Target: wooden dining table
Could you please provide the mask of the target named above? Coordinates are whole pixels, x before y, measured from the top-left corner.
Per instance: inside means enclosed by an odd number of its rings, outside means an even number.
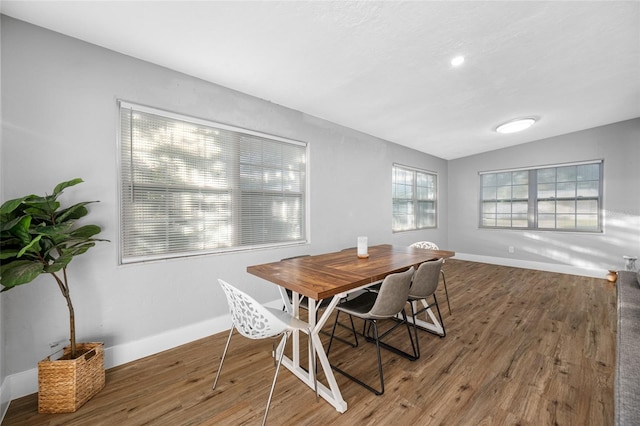
[[[300,295],[308,297],[309,323],[312,327],[307,353],[310,361],[316,355],[328,384],[317,382],[318,394],[343,414],[347,409],[347,403],[343,399],[319,335],[321,330],[339,302],[350,293],[363,289],[393,273],[404,271],[413,266],[417,268],[421,263],[440,258],[449,258],[455,255],[453,251],[441,250],[432,250],[384,244],[369,247],[367,258],[359,257],[355,248],[324,254],[300,257],[247,267],[247,272],[277,285],[287,310],[294,316],[299,317]],[[308,367],[315,364],[307,361],[305,369],[300,362],[300,335],[293,333],[291,356],[284,355],[282,364],[310,387],[314,389],[315,379],[315,370]],[[437,333],[444,331],[429,308],[427,312],[431,321],[419,325]],[[319,319],[317,318],[319,302],[325,299],[331,299]],[[285,289],[292,291],[291,303]]]

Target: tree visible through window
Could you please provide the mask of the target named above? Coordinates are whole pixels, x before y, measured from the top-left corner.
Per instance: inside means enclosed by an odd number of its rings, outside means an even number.
[[[433,228],[437,227],[437,174],[404,166],[394,165],[392,170],[392,193],[393,213],[392,228],[394,232],[418,229]]]
[[[480,226],[490,228],[515,228],[549,230],[602,232],[602,160],[582,163],[570,164],[511,171],[487,172],[481,173]]]
[[[246,248],[304,242],[306,237],[306,144],[178,115],[122,102],[120,106],[121,185],[121,261],[125,263],[160,258],[177,257]]]

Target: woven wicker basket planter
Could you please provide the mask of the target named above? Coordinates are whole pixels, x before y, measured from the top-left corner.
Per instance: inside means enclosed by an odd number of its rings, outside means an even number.
[[[102,343],[84,343],[76,345],[76,352],[82,354],[75,359],[69,359],[70,347],[65,348],[62,357],[56,360],[51,360],[50,357],[38,363],[38,412],[43,413],[61,413],[74,412],[102,389],[105,385],[104,352]]]

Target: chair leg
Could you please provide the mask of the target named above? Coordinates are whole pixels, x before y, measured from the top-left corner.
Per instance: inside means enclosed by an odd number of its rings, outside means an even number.
[[[442,335],[436,332],[426,328],[419,326],[415,324],[415,320],[418,316],[420,314],[427,311],[432,305],[427,302],[427,299],[422,299],[426,305],[426,307],[416,311],[413,313],[414,319],[414,325],[419,328],[429,333],[439,336],[440,338],[444,338],[446,335],[446,331],[437,299],[437,298],[434,292],[433,296],[434,300],[434,304],[436,307],[440,324],[442,328]],[[413,304],[412,307],[413,310]]]
[[[419,342],[416,324],[415,323],[415,316],[413,316],[414,309],[413,308],[413,303],[409,302],[413,319],[413,326],[415,341],[415,347],[413,339],[411,335],[410,327],[407,319],[404,310],[402,312],[404,321],[407,327],[408,332],[412,345],[415,357],[416,360],[420,358],[420,353]]]
[[[328,359],[329,354],[332,344],[334,338],[343,342],[355,348],[358,344],[357,334],[354,326],[353,319],[351,315],[349,315],[352,327],[352,332],[356,343],[353,344],[343,339],[338,336],[335,336],[335,332],[338,322],[340,311],[336,309],[336,317],[330,336],[329,345],[328,343],[326,354]]]
[[[378,362],[378,366],[380,381],[381,389],[379,393],[373,392],[381,396],[384,392],[384,382],[382,364],[381,357],[380,342],[377,324],[377,320],[372,320],[374,331],[374,335],[376,342],[376,346]]]
[[[434,299],[434,303],[436,306],[440,322],[441,328],[442,326],[443,334],[439,336],[443,339],[446,335],[446,331],[445,327],[439,307],[435,293],[433,295]]]
[[[278,374],[281,364],[284,353],[284,349],[287,343],[288,333],[285,333],[282,340],[282,350],[279,356],[277,365],[269,395],[262,423],[262,426],[266,425],[266,421],[272,397],[276,383]]]
[[[448,293],[445,276],[444,271],[441,270],[441,275],[443,279],[444,289],[445,287],[445,293],[447,301],[449,313],[451,316],[451,310]]]
[[[340,326],[346,329],[351,331],[352,335],[354,336],[355,342],[354,344],[349,342],[346,340],[338,336],[335,336],[335,338],[353,347],[357,347],[358,345],[357,337],[353,320],[353,318],[350,314],[349,318],[351,327],[346,326],[342,323],[338,322],[338,326]]]
[[[214,382],[212,389],[215,389],[217,384],[218,379],[222,368],[223,364],[229,345],[234,329],[234,324],[232,324],[228,338],[226,343],[217,373]]]
[[[340,341],[354,348],[358,346],[357,337],[355,343],[352,343],[343,338],[339,336],[334,336],[335,339]],[[350,328],[345,325],[341,323],[338,323],[338,325],[355,333],[353,324],[353,320],[350,316],[352,327]],[[320,329],[320,333],[327,336],[331,336],[332,334],[326,331]]]
[[[334,365],[331,365],[332,369],[336,371],[350,379],[368,390],[372,392],[376,395],[382,395],[384,392],[384,381],[383,374],[381,357],[380,342],[378,334],[378,330],[376,320],[365,320],[365,321],[370,321],[372,325],[374,331],[374,335],[373,339],[375,340],[377,353],[379,375],[380,379],[380,390],[378,390],[360,380]]]
[[[392,327],[388,329],[377,338],[380,346],[405,358],[411,361],[415,361],[420,357],[419,345],[417,337],[417,331],[414,333],[417,340],[414,341],[404,308],[400,313],[403,318],[402,320],[393,318],[396,322]],[[383,341],[383,339],[397,328],[404,324],[407,328],[412,348],[412,353],[406,352]],[[371,336],[371,329],[374,321],[364,321],[362,336],[369,342],[373,342],[375,338]],[[367,327],[367,322],[369,326]]]
[[[417,315],[415,311],[414,301],[411,300],[407,302],[410,306],[412,320],[414,331],[414,335],[416,340],[417,350],[417,356],[419,359],[420,355],[419,341],[416,322],[417,318]]]
[[[346,325],[342,323],[338,322],[337,325],[351,331],[354,336],[355,336],[355,329],[352,316],[349,316],[351,324],[350,328]],[[355,339],[355,344],[348,341],[339,336],[334,336],[334,338],[340,341],[345,344],[349,345],[355,348],[358,344],[357,340],[357,336]],[[320,333],[327,336],[331,336],[333,334],[321,329]],[[347,300],[347,297],[346,297],[341,300]]]

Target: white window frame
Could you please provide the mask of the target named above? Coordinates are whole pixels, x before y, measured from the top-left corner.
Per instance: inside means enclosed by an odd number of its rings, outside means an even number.
[[[395,163],[392,166],[392,233],[420,230],[421,229],[434,229],[438,227],[438,205],[439,181],[437,172],[427,170]],[[404,197],[399,198],[396,193],[396,170],[412,173],[411,194],[411,198]],[[433,187],[433,198],[419,198],[417,189],[418,187],[418,174],[423,174],[428,176],[435,181]],[[427,225],[420,225],[418,224],[429,217],[420,217],[420,209],[416,208],[421,203],[433,204],[433,213],[432,222]],[[401,204],[406,204],[409,199],[409,212],[403,216],[413,215],[409,224],[399,225],[396,216],[400,216],[398,211],[402,208]]]
[[[585,161],[512,169],[508,169],[479,172],[480,181],[479,194],[479,227],[483,229],[502,229],[589,233],[604,233],[603,209],[603,189],[604,161],[600,159]],[[557,174],[559,169],[576,167],[576,172],[580,166],[590,166],[598,165],[598,179],[581,179],[577,175],[574,180],[559,181]],[[579,195],[581,183],[597,188],[597,195]],[[497,194],[493,199],[486,194],[493,194],[494,186],[487,183],[498,179],[498,175],[503,177],[503,182],[494,184],[497,192],[503,191],[502,195]],[[580,204],[585,205],[596,202],[596,213],[580,211]],[[554,179],[547,182],[538,182],[539,176],[545,171],[553,175]],[[561,185],[566,185],[569,189],[574,188],[574,195],[559,195]],[[562,217],[568,222],[572,215],[574,227],[558,225]],[[553,195],[540,196],[545,185],[553,189]],[[553,207],[553,213],[540,212],[542,203]],[[540,220],[543,215],[553,219],[554,226],[549,226],[549,221]],[[581,219],[585,223],[596,221],[595,226],[580,226]],[[527,188],[522,190],[522,178],[525,174]],[[569,208],[566,212],[559,211],[562,203]],[[506,183],[508,175],[513,176],[512,183]],[[526,204],[526,210],[521,210]],[[517,182],[516,175],[521,181]],[[490,224],[493,218],[494,225]],[[513,196],[517,192],[519,196]],[[510,220],[511,226],[507,225]]]
[[[309,242],[309,147],[307,143],[189,116],[119,100],[118,109],[119,200],[120,204],[119,215],[119,263],[124,264],[192,256],[305,244]],[[228,167],[234,169],[231,186],[225,189],[198,186],[197,182],[184,184],[184,188],[176,191],[173,187],[167,190],[172,194],[177,194],[176,199],[182,202],[180,195],[184,196],[188,192],[198,192],[201,198],[214,197],[213,193],[228,193],[225,207],[231,209],[231,213],[226,215],[233,224],[227,225],[233,243],[229,245],[184,250],[140,253],[133,253],[127,249],[128,230],[133,229],[124,222],[130,213],[127,209],[133,206],[134,192],[131,173],[132,154],[123,151],[129,146],[123,135],[122,116],[124,110],[156,115],[168,120],[174,120],[210,130],[223,130],[240,138],[278,144],[285,146],[298,147],[304,150],[304,170],[300,172],[300,190],[288,193],[283,189],[282,198],[293,197],[301,199],[303,204],[300,208],[299,220],[300,236],[292,240],[274,242],[242,244],[238,238],[241,219],[239,197],[241,192],[240,167],[248,165],[239,159],[240,142],[237,147],[226,142],[226,147],[231,147],[234,152],[229,155],[235,158],[232,164]],[[255,193],[267,200],[272,192],[266,189],[255,191],[245,189],[243,193]],[[206,215],[206,212],[199,212],[196,205],[194,209],[197,215]],[[185,217],[179,217],[173,222],[190,220]],[[264,180],[266,165],[261,169]],[[255,199],[248,195],[244,199],[248,201]],[[167,228],[165,232],[169,234],[175,230]],[[265,225],[269,223],[269,217],[265,216]],[[206,227],[206,221],[202,220],[200,225]],[[183,236],[181,241],[188,241],[188,237]],[[244,217],[248,216],[245,206]],[[143,224],[137,228],[144,228]],[[146,194],[150,193],[147,187]]]

